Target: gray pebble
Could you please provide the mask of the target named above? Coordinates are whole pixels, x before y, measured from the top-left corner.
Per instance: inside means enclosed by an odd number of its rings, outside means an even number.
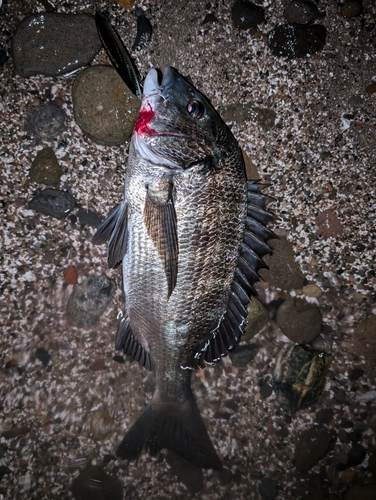
[[[116,478],[107,474],[102,467],[90,465],[81,471],[77,478],[74,479],[73,484],[73,495],[75,500],[123,500],[123,489],[120,481]]]
[[[333,438],[331,434],[323,428],[315,427],[301,432],[296,442],[294,458],[294,464],[297,470],[301,472],[307,472],[312,469],[327,452]]]
[[[322,320],[321,314],[318,307],[314,304],[308,303],[306,300],[294,297],[290,297],[278,309],[276,317],[276,322],[284,334],[291,340],[299,344],[307,344],[314,340],[319,335],[321,330]]]
[[[59,219],[63,219],[72,211],[75,206],[75,199],[70,192],[49,188],[42,191],[28,202],[28,208],[40,213]]]
[[[258,488],[260,495],[262,500],[275,500],[278,496],[278,483],[276,480],[266,477],[264,477],[261,481],[261,482]]]
[[[238,346],[233,350],[229,352],[230,359],[233,365],[239,368],[245,368],[250,361],[254,358],[258,350],[258,346],[255,344],[247,344]]]
[[[268,45],[273,55],[290,58],[299,58],[314,54],[323,49],[326,41],[326,27],[317,24],[309,26],[300,25],[295,23],[288,23],[278,26],[269,32],[267,39]]]
[[[351,18],[358,16],[361,13],[362,9],[362,4],[361,0],[346,0],[343,4],[341,8],[341,12],[344,17]]]
[[[41,74],[48,76],[55,76],[71,72],[88,64],[100,50],[102,46],[97,34],[94,17],[87,14],[60,14],[55,12],[35,14],[26,18],[20,23],[13,38],[12,49],[15,71],[22,76],[26,77]]]
[[[72,91],[72,95],[75,120],[82,130],[96,143],[111,146],[124,144],[130,138],[139,112],[140,102],[131,92],[113,67],[100,65],[96,65],[81,72],[76,79]]]
[[[234,27],[246,30],[252,28],[257,28],[259,24],[263,23],[265,19],[265,12],[263,8],[259,6],[254,4],[248,0],[238,0],[233,4],[232,11],[232,19]]]
[[[66,311],[68,321],[70,325],[82,328],[92,326],[97,323],[110,302],[115,292],[115,282],[103,275],[101,276],[93,276],[76,285],[68,300]]]
[[[305,25],[312,23],[316,20],[319,14],[318,8],[312,1],[306,0],[293,0],[286,8],[284,12],[284,18],[290,23],[297,23]]]
[[[38,152],[36,157],[32,163],[29,175],[31,181],[41,184],[45,184],[48,186],[58,187],[60,183],[60,178],[63,172],[61,167],[52,148],[48,147],[38,151]]]
[[[80,225],[85,226],[89,226],[95,228],[97,228],[102,221],[102,217],[91,211],[80,208],[78,211],[77,215],[79,219]]]
[[[62,132],[66,130],[66,113],[59,107],[52,104],[43,104],[29,108],[24,125],[24,130],[39,142],[52,140],[59,136]]]

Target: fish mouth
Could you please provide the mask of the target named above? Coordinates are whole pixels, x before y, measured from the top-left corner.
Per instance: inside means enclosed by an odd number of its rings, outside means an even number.
[[[166,67],[163,72],[163,76],[160,82],[159,73],[156,68],[151,68],[148,73],[146,77],[144,82],[142,99],[157,95],[164,97],[164,93],[168,91],[173,85],[175,80],[175,73],[174,69],[170,67]]]

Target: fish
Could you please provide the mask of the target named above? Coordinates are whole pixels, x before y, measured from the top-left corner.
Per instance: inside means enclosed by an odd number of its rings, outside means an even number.
[[[122,262],[125,305],[117,329],[115,346],[155,374],[156,388],[151,401],[130,428],[116,451],[117,457],[135,461],[145,449],[154,455],[164,449],[169,449],[201,468],[221,469],[222,463],[207,431],[191,387],[192,374],[195,369],[216,363],[239,343],[246,323],[247,307],[255,292],[254,285],[259,279],[258,271],[266,265],[262,258],[272,251],[267,241],[275,235],[267,226],[275,217],[267,208],[270,197],[262,193],[266,184],[247,180],[242,152],[232,133],[206,98],[174,68],[166,67],[162,74],[155,68],[150,69],[144,81],[141,107],[131,139],[125,177],[124,198],[100,225],[92,240],[94,244],[108,244],[108,264],[111,268]]]

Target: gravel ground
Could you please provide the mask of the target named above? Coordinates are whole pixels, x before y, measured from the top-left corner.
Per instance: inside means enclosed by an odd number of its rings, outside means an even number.
[[[42,146],[26,135],[24,125],[27,106],[45,101],[48,95],[62,100],[69,127],[56,141],[42,143],[53,148],[64,171],[60,189],[69,189],[81,206],[104,216],[121,199],[128,146],[99,147],[83,134],[73,119],[71,89],[75,76],[22,78],[14,73],[11,59],[1,68],[0,95],[1,130],[0,161],[2,187],[1,254],[0,419],[0,473],[8,472],[0,479],[0,499],[73,499],[72,482],[87,464],[105,465],[105,471],[121,480],[128,498],[183,499],[261,498],[277,498],[272,486],[278,484],[278,498],[351,498],[355,487],[375,483],[375,401],[360,402],[358,397],[376,388],[375,359],[354,354],[354,333],[361,320],[376,315],[375,158],[376,94],[367,94],[366,87],[376,80],[375,30],[369,28],[375,21],[375,1],[363,0],[363,15],[352,19],[343,18],[336,0],[319,1],[319,10],[327,15],[318,21],[328,29],[326,45],[320,53],[303,59],[288,60],[273,56],[267,46],[266,33],[283,21],[283,10],[287,3],[279,0],[260,2],[266,10],[266,22],[253,34],[233,28],[231,17],[232,1],[204,2],[181,2],[146,0],[138,2],[154,27],[152,42],[133,55],[143,75],[151,67],[173,66],[190,78],[220,112],[226,113],[232,104],[272,109],[276,115],[275,126],[264,129],[256,119],[228,123],[274,198],[272,208],[279,217],[275,227],[293,246],[295,258],[308,282],[319,286],[324,293],[317,301],[323,317],[322,342],[328,354],[328,369],[325,390],[316,404],[290,417],[282,412],[273,394],[265,399],[259,387],[272,381],[273,362],[285,339],[273,320],[251,341],[258,346],[256,355],[244,370],[233,366],[228,357],[215,368],[199,372],[192,383],[203,416],[226,469],[222,472],[192,470],[166,452],[155,458],[145,454],[135,464],[112,459],[116,446],[153,392],[153,377],[134,362],[115,362],[114,339],[117,312],[122,309],[120,269],[107,270],[104,248],[90,245],[93,228],[37,214],[26,205],[39,187],[27,177],[33,159]],[[106,274],[117,282],[117,294],[98,325],[88,330],[69,326],[64,309],[74,286],[64,283],[64,268],[75,265],[80,281],[92,275]],[[298,471],[294,459],[299,433],[319,424],[318,411],[332,409],[332,420],[320,424],[333,434],[333,445],[322,461],[308,472]],[[107,11],[127,46],[131,48],[136,32],[135,10],[124,10],[114,2],[80,0],[70,3],[50,0],[59,12],[80,12]],[[0,31],[3,35],[3,47],[9,49],[12,32],[27,14],[44,11],[42,2],[17,0],[0,6]],[[316,217],[327,209],[335,213],[344,231],[329,236],[318,236]],[[340,466],[355,441],[367,450],[365,461],[348,468]],[[107,435],[100,439],[91,426],[99,410],[106,416]],[[281,296],[280,290],[266,284],[263,291],[268,302]],[[42,347],[52,358],[45,364],[38,358]],[[214,13],[217,21],[203,24],[206,13]],[[107,62],[103,51],[94,62]],[[302,290],[291,290],[292,295],[302,295]],[[357,368],[360,378],[352,375]]]

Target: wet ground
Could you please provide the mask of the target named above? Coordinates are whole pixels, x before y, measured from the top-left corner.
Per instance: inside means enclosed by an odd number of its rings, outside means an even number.
[[[248,343],[255,345],[253,358],[241,369],[228,358],[214,368],[209,368],[195,375],[193,388],[210,435],[224,463],[224,472],[199,471],[166,452],[155,458],[145,453],[136,464],[114,459],[115,448],[154,390],[152,376],[136,364],[122,358],[113,350],[117,313],[122,309],[121,270],[107,270],[104,248],[90,245],[93,228],[69,218],[59,220],[31,211],[26,205],[40,187],[29,179],[30,165],[41,147],[52,146],[64,171],[59,188],[69,190],[82,207],[104,216],[121,199],[127,147],[97,146],[74,123],[71,90],[76,75],[54,77],[34,76],[26,79],[15,74],[11,58],[1,69],[0,95],[1,129],[0,157],[2,215],[0,377],[0,499],[73,499],[73,482],[79,475],[88,485],[89,493],[75,489],[76,498],[92,498],[96,483],[80,472],[91,463],[122,483],[126,498],[256,498],[329,498],[333,499],[374,498],[376,478],[375,355],[375,216],[375,156],[376,94],[366,90],[375,80],[375,2],[363,0],[363,14],[346,19],[336,1],[319,1],[319,11],[327,14],[316,21],[328,28],[324,49],[308,58],[288,59],[272,56],[265,35],[283,20],[283,9],[290,2],[262,2],[267,18],[258,30],[239,30],[232,25],[231,2],[177,2],[146,0],[139,3],[154,27],[152,42],[133,54],[143,75],[150,66],[163,67],[171,65],[190,78],[224,116],[260,178],[271,184],[267,191],[275,198],[272,208],[279,217],[273,229],[287,242],[304,278],[298,287],[289,262],[281,279],[278,273],[286,256],[276,250],[260,291],[271,321]],[[288,296],[308,297],[302,286],[315,284],[323,294],[308,299],[320,308],[323,327],[314,347],[325,353],[327,367],[325,388],[316,403],[290,416],[282,410],[272,390],[272,374],[277,354],[286,341],[276,322],[276,309]],[[91,276],[105,274],[116,281],[117,292],[98,325],[86,329],[69,325],[65,307],[74,287],[64,282],[64,270],[75,265],[79,282]],[[23,130],[27,107],[44,102],[57,97],[68,118],[68,129],[55,140],[39,143]],[[25,16],[45,9],[40,1],[1,2],[0,18],[3,48],[9,49],[13,31]],[[96,9],[108,12],[128,48],[137,36],[135,10],[125,10],[113,2],[95,2]],[[303,438],[310,429],[324,431],[329,444],[313,464],[305,459],[313,453]],[[62,13],[93,12],[92,2],[51,2]],[[115,486],[102,476],[98,483],[109,491]],[[261,118],[275,113],[274,124]],[[94,62],[107,62],[103,52]]]

